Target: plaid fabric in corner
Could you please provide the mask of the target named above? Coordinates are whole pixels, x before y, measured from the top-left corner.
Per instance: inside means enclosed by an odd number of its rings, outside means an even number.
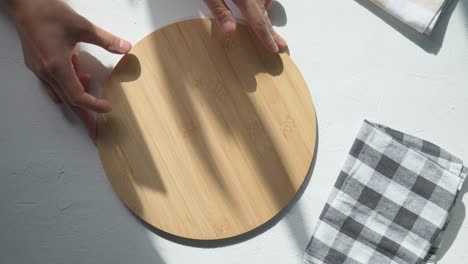
[[[436,238],[447,225],[451,209],[454,204],[458,193],[468,172],[461,160],[431,143],[378,124],[365,121],[351,149],[321,216],[304,256],[304,263],[348,264],[367,263],[375,264],[396,263],[426,263],[437,247]]]

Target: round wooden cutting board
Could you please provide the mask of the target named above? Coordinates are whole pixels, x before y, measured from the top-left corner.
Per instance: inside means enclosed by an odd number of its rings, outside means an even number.
[[[287,54],[269,54],[257,41],[247,27],[240,25],[232,36],[225,36],[214,21],[207,19],[195,19],[169,25],[145,37],[118,63],[104,89],[103,96],[111,102],[113,109],[112,113],[98,115],[98,135],[97,143],[106,173],[117,194],[134,213],[153,226],[165,232],[181,237],[200,240],[223,239],[243,234],[267,222],[283,209],[293,198],[306,177],[313,158],[316,142],[316,120],[314,107],[306,84],[297,68]]]

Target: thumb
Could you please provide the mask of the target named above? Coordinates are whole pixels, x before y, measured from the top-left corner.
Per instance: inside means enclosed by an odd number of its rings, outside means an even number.
[[[84,36],[83,41],[84,42],[96,45],[101,47],[105,49],[110,52],[118,54],[124,54],[130,51],[132,47],[131,43],[112,34],[104,30],[97,26],[92,25],[92,29],[89,33]]]
[[[236,22],[231,12],[223,0],[204,0],[204,1],[210,10],[213,15],[220,24],[221,25],[221,29],[226,33],[230,33],[235,31],[236,27]]]

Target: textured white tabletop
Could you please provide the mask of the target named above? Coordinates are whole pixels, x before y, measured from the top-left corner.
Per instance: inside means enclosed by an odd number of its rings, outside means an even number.
[[[274,4],[274,24],[278,25],[277,29],[288,41],[291,55],[306,79],[316,106],[319,129],[318,150],[316,164],[306,190],[297,202],[281,220],[250,239],[229,246],[218,244],[218,248],[202,248],[179,244],[161,237],[144,226],[127,210],[114,193],[103,171],[95,145],[90,141],[80,123],[51,102],[35,77],[24,65],[19,41],[12,25],[4,16],[0,16],[0,263],[177,263],[301,263],[304,250],[350,146],[363,120],[367,119],[428,139],[468,162],[468,0],[460,0],[452,5],[431,38],[422,37],[388,17],[383,17],[371,7],[367,8],[354,1],[285,0]],[[171,22],[208,13],[201,0],[74,0],[68,2],[80,13],[102,27],[135,43],[147,34]],[[456,206],[442,251],[440,263],[468,263],[468,222],[465,218],[468,199],[466,195]],[[103,79],[108,71],[105,67],[113,67],[120,57],[91,46],[81,46],[85,68],[95,74],[94,85]]]

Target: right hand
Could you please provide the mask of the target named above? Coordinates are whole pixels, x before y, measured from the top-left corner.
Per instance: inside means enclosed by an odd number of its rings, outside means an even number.
[[[287,44],[285,40],[273,29],[271,22],[266,11],[273,0],[232,0],[240,10],[250,26],[251,26],[256,35],[266,49],[273,53],[277,53],[282,49],[286,48]],[[235,31],[236,27],[236,22],[232,13],[229,9],[224,0],[203,0],[206,4],[220,24],[222,30],[226,33],[231,33]]]

